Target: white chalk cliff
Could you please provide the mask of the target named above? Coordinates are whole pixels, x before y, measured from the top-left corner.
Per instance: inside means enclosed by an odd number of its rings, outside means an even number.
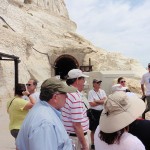
[[[95,47],[94,45],[75,32],[77,27],[75,23],[69,19],[68,13],[65,4],[64,0],[33,0],[31,4],[26,4],[21,0],[0,0],[0,52],[5,53],[12,55],[18,56],[21,61],[19,64],[19,82],[26,83],[30,77],[33,77],[40,81],[42,81],[52,75],[53,64],[49,60],[47,56],[41,53],[44,53],[50,55],[59,53],[66,54],[76,52],[83,56],[82,59],[82,65],[88,65],[89,61],[89,58],[91,58],[91,63],[93,66],[93,70],[97,71],[106,70],[130,70],[134,71],[137,76],[141,76],[146,70],[138,61],[130,58],[125,57],[119,53],[111,53],[103,49]],[[0,61],[0,98],[3,98],[7,95],[12,94],[14,83],[14,66],[13,62]]]

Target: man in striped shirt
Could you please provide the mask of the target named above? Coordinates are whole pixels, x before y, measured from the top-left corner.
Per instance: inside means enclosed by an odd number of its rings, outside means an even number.
[[[67,95],[68,97],[66,101],[65,105],[62,109],[62,117],[63,123],[67,131],[67,132],[75,145],[76,149],[77,150],[89,150],[89,144],[87,134],[88,129],[89,131],[89,120],[86,114],[86,108],[84,103],[82,99],[83,96],[81,92],[83,91],[85,81],[85,77],[89,77],[87,75],[83,74],[81,70],[77,69],[73,69],[68,72],[68,78],[66,82],[67,84],[76,88],[77,88],[77,91],[73,93],[68,93]]]

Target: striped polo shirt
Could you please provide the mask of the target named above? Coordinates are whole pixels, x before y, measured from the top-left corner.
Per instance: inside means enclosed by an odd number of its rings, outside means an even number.
[[[68,93],[68,99],[67,97],[65,105],[62,109],[62,117],[63,123],[67,131],[67,132],[71,133],[75,133],[74,127],[73,126],[73,122],[81,122],[82,127],[84,132],[87,132],[89,128],[89,120],[86,114],[86,110],[87,110],[82,100],[82,94],[78,91],[74,93]]]

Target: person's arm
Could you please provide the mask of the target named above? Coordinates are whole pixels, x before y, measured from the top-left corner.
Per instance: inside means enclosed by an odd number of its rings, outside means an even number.
[[[93,102],[89,102],[90,106],[93,107],[100,105],[95,101]]]
[[[95,101],[94,97],[92,93],[92,89],[90,92],[89,90],[88,99],[89,103],[91,107],[94,107],[99,105],[100,104],[96,103],[96,99]]]
[[[97,105],[103,105],[105,100],[106,100],[106,97],[104,97],[104,98],[99,100],[95,100],[95,103],[97,103]]]
[[[95,100],[95,102],[99,105],[103,105],[105,100],[106,100],[107,97],[105,91],[104,90],[100,90],[100,91],[102,98],[98,100]]]
[[[28,110],[32,108],[33,106],[34,105],[30,102],[29,102],[24,106],[23,110]]]
[[[82,146],[82,150],[89,150],[88,147],[86,140],[84,136],[83,128],[82,127],[80,122],[73,122],[73,126],[75,130],[75,134],[76,133],[79,140]]]
[[[34,104],[36,103],[36,101],[28,91],[24,91],[22,92],[24,96],[25,95],[28,96],[31,103]]]
[[[27,91],[23,91],[25,92],[22,92],[24,96],[25,95],[29,97],[29,101],[25,106],[23,109],[24,110],[28,110],[32,108],[35,103],[35,99],[31,96],[33,95],[29,95],[31,94]]]

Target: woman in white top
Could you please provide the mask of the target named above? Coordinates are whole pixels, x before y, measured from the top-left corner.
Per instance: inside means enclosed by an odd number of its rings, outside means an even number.
[[[99,149],[106,150],[145,150],[145,148],[141,141],[136,137],[129,133],[128,132],[128,125],[138,118],[141,115],[145,108],[145,105],[143,101],[136,96],[130,96],[132,97],[127,96],[125,92],[119,91],[117,91],[110,95],[109,95],[107,100],[104,105],[104,109],[101,115],[100,119],[100,123],[96,130],[94,137],[95,150],[101,150]]]

